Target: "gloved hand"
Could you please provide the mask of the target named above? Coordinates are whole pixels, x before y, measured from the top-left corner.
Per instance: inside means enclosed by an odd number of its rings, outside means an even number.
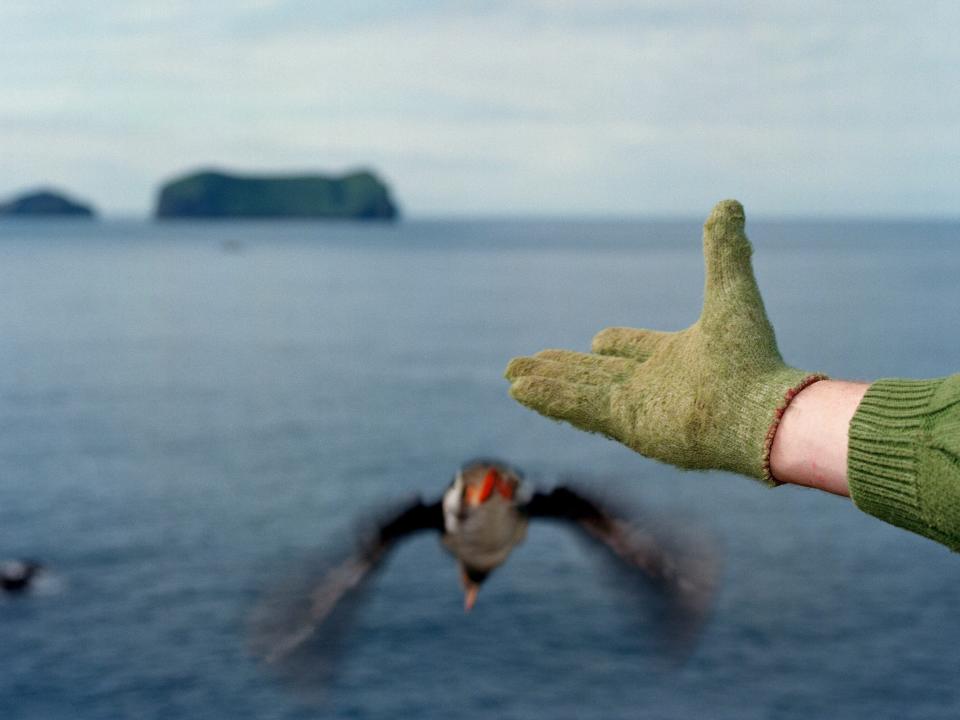
[[[742,205],[733,199],[717,203],[705,224],[703,240],[706,269],[704,304],[699,320],[683,331],[671,332],[608,327],[595,336],[591,354],[547,349],[531,357],[514,358],[505,373],[511,383],[510,394],[519,402],[549,417],[566,421],[581,429],[604,434],[645,455],[685,468],[730,470],[776,485],[769,468],[769,453],[778,422],[795,393],[825,376],[791,368],[783,362],[752,271],[750,244],[744,232],[745,219]]]

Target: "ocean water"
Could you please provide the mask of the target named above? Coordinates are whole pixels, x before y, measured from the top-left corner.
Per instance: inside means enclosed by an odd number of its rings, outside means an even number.
[[[544,419],[509,400],[501,374],[509,357],[551,347],[586,349],[594,332],[610,324],[680,329],[697,318],[703,289],[698,222],[409,221],[395,225],[275,223],[4,222],[0,228],[0,557],[37,556],[51,571],[33,594],[0,600],[0,715],[4,720],[78,718],[737,718],[956,718],[960,712],[960,558],[937,545],[871,519],[843,499],[793,488],[768,489],[724,473],[684,473],[642,458],[611,442]],[[413,539],[390,558],[343,633],[343,647],[318,699],[285,681],[248,652],[247,620],[262,593],[298,564],[345,543],[360,516],[416,495],[436,497],[459,462],[476,455],[504,456],[546,486],[571,473],[598,492],[707,538],[724,558],[720,591],[700,642],[684,665],[665,664],[650,641],[656,618],[562,527],[534,527],[523,547],[488,582],[473,613],[464,616],[455,568],[432,537]],[[748,223],[759,281],[785,357],[793,364],[839,377],[932,376],[960,371],[960,223],[754,221]]]

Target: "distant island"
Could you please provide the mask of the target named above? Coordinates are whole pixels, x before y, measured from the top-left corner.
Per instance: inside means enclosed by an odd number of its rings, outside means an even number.
[[[9,201],[0,204],[0,216],[49,217],[78,217],[91,218],[95,216],[95,212],[91,206],[72,200],[60,192],[44,189],[20,195]]]
[[[398,210],[391,198],[388,187],[371,172],[361,171],[335,177],[316,175],[284,176],[240,176],[217,171],[203,171],[173,179],[161,188],[155,212],[156,218],[304,218],[375,220],[394,220],[398,215]]]

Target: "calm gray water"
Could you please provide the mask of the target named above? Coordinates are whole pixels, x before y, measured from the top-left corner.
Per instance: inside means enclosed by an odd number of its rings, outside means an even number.
[[[684,473],[646,460],[609,441],[545,420],[509,400],[501,373],[509,357],[551,347],[586,349],[594,332],[610,324],[678,329],[697,318],[703,285],[698,222],[406,222],[395,226],[319,224],[179,224],[6,222],[0,233],[0,556],[37,556],[54,570],[33,596],[0,601],[0,718],[604,718],[956,718],[960,712],[960,559],[939,546],[868,518],[839,498],[788,488],[772,490],[724,473]],[[395,554],[355,616],[322,707],[290,687],[248,655],[245,623],[262,589],[291,565],[337,543],[365,511],[414,494],[437,495],[460,460],[480,454],[502,455],[549,485],[562,472],[594,477],[595,488],[711,537],[725,555],[722,589],[701,643],[683,667],[666,667],[650,644],[650,615],[562,528],[533,528],[527,542],[484,588],[474,614],[464,617],[455,569],[432,538],[415,539]],[[843,377],[930,376],[960,371],[960,224],[750,222],[759,280],[785,356],[793,364]]]

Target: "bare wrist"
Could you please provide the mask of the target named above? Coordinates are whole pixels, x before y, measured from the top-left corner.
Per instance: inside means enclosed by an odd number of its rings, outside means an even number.
[[[812,487],[840,495],[849,496],[847,481],[847,456],[849,423],[869,385],[865,383],[828,380],[822,380],[806,387],[795,396],[782,417],[771,447],[770,466],[774,478],[779,482]]]

